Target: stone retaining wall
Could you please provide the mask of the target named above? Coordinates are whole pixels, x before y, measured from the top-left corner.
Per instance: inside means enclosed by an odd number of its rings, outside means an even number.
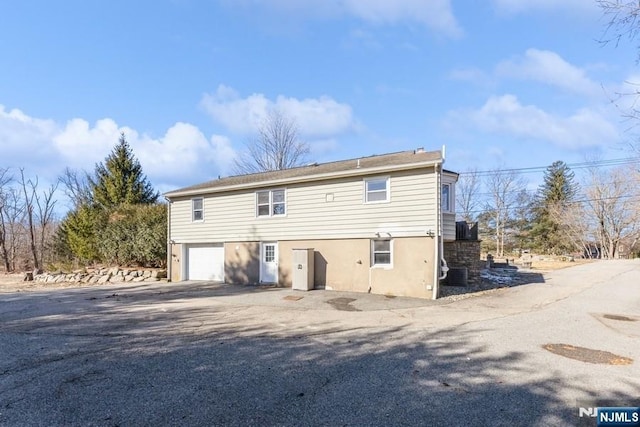
[[[109,268],[90,270],[79,270],[71,273],[53,272],[38,274],[33,276],[33,281],[48,283],[64,283],[62,282],[75,283],[101,284],[110,283],[139,282],[154,282],[162,280],[166,280],[167,274],[166,270],[162,269],[148,269],[142,270],[113,267]]]
[[[468,272],[468,284],[477,284],[481,282],[482,263],[480,257],[480,240],[458,240],[451,242],[444,242],[444,257],[449,267],[466,267]]]

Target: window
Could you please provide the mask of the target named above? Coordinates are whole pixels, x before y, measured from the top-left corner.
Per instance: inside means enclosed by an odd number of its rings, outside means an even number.
[[[389,202],[389,179],[387,176],[382,178],[377,178],[365,179],[365,203],[385,202]]]
[[[371,240],[372,266],[384,266],[389,267],[392,263],[392,244],[391,240]]]
[[[285,190],[275,190],[271,192],[272,200],[272,215],[285,215]]]
[[[192,199],[192,221],[202,221],[204,220],[203,199],[204,198],[194,198],[196,199]]]
[[[270,191],[261,191],[257,193],[257,216],[268,216],[270,211]]]
[[[452,205],[453,207],[452,198],[451,184],[443,184],[442,187],[442,202],[441,200],[442,208],[443,212],[453,212]]]
[[[280,189],[278,190],[272,190],[258,191],[256,194],[256,213],[258,217],[265,216],[280,216],[286,214],[285,189]]]
[[[264,260],[266,262],[274,262],[275,260],[275,246],[273,245],[265,245],[264,248],[265,249]]]

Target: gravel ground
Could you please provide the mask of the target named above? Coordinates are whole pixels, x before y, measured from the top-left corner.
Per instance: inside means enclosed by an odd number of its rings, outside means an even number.
[[[543,275],[548,272],[577,265],[576,263],[560,262],[548,260],[535,261],[535,269],[509,268],[494,268],[490,270],[486,269],[482,271],[480,283],[470,284],[466,287],[452,286],[441,286],[441,292],[442,300],[455,301],[492,292],[498,289],[532,283],[541,283]],[[52,289],[91,287],[100,286],[99,284],[79,283],[47,283],[23,280],[24,274],[11,274],[1,273],[0,278],[0,292],[22,292]]]
[[[591,260],[581,260],[570,262],[543,258],[541,259],[535,259],[531,268],[524,268],[513,265],[509,267],[498,267],[490,269],[483,269],[481,275],[481,279],[479,283],[471,284],[464,286],[441,286],[441,299],[445,301],[455,301],[487,294],[505,288],[535,283],[544,283],[544,275],[554,271],[586,264],[594,262]]]
[[[299,306],[313,295],[330,295],[324,291],[304,293],[301,300],[283,300],[292,290],[254,290],[196,284],[132,284],[0,293],[0,426],[91,426],[162,425],[297,426],[336,425],[349,426],[380,425],[557,426],[580,425],[576,402],[594,398],[623,399],[640,396],[640,347],[638,338],[640,262],[609,262],[554,272],[537,285],[512,287],[471,299],[401,308],[365,310],[366,295],[350,303],[363,311],[342,310],[318,300],[317,305]],[[554,348],[605,351],[633,362],[622,365],[584,362],[550,352]]]

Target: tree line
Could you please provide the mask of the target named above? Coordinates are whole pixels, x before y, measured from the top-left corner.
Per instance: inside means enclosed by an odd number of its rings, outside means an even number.
[[[76,267],[97,263],[127,265],[161,266],[166,264],[167,244],[167,205],[159,202],[159,193],[153,189],[125,137],[122,133],[119,141],[104,161],[96,165],[93,173],[66,168],[53,185],[43,191],[39,190],[38,179],[26,179],[24,168],[17,172],[0,166],[0,257],[5,272]],[[235,174],[242,174],[291,168],[305,163],[309,150],[308,144],[300,140],[296,122],[278,110],[272,110],[260,125],[254,138],[248,141],[245,148],[234,161]],[[72,206],[61,220],[56,217],[57,190],[63,191]]]
[[[167,210],[145,175],[125,137],[122,133],[119,141],[104,161],[96,165],[93,173],[66,168],[57,181],[42,191],[37,177],[28,179],[23,168],[16,171],[0,168],[0,257],[5,271],[40,269],[58,266],[77,266],[95,263],[127,265],[164,265],[166,261],[167,227]],[[595,162],[579,165],[588,171],[580,181],[566,163],[558,160],[546,168],[543,182],[535,192],[530,190],[522,170],[499,168],[489,171],[471,170],[461,173],[456,188],[457,219],[478,224],[484,250],[502,257],[524,249],[550,254],[573,254],[611,258],[638,254],[640,247],[640,174],[636,160],[620,163]],[[241,154],[235,166],[237,173],[284,169],[298,166],[307,159],[308,145],[298,139],[296,124],[280,114],[267,117],[257,139],[247,145],[253,149]],[[56,218],[57,192],[60,187],[71,203],[71,208],[61,220]]]
[[[158,202],[159,196],[143,173],[142,168],[126,140],[125,135],[121,134],[119,141],[103,162],[97,164],[93,173],[66,168],[57,181],[44,190],[39,189],[38,178],[26,178],[24,168],[14,172],[8,168],[0,168],[0,256],[5,272],[32,270],[55,269],[97,263],[128,265],[161,266],[166,263],[167,220],[166,205]],[[71,202],[71,208],[62,219],[56,218],[57,191],[60,187]]]
[[[529,190],[522,170],[500,168],[490,171],[470,170],[460,175],[456,195],[459,221],[477,222],[484,250],[500,257],[517,254],[523,250],[531,250],[538,253],[560,255],[576,255],[609,259],[640,255],[640,175],[637,158],[629,158],[617,163],[605,162],[592,162],[578,165],[587,171],[580,180],[565,162],[557,161],[546,168],[542,184],[534,191]]]

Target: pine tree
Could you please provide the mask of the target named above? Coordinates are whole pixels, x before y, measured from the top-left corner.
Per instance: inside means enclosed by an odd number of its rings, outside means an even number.
[[[59,244],[59,250],[65,250],[64,245],[75,256],[82,261],[91,262],[99,260],[100,256],[98,242],[98,238],[107,219],[106,211],[87,205],[81,205],[78,209],[69,213],[62,223],[58,234],[59,238],[63,239]]]
[[[159,196],[143,173],[141,165],[134,155],[123,132],[118,143],[103,163],[96,164],[95,177],[89,179],[94,202],[104,208],[112,208],[124,204],[144,204],[155,203]]]
[[[572,248],[571,242],[565,241],[560,232],[560,221],[553,214],[573,201],[578,192],[578,186],[574,181],[575,175],[563,161],[556,161],[545,170],[544,182],[539,188],[536,196],[534,221],[531,233],[534,238],[537,248],[547,253],[560,253]]]

